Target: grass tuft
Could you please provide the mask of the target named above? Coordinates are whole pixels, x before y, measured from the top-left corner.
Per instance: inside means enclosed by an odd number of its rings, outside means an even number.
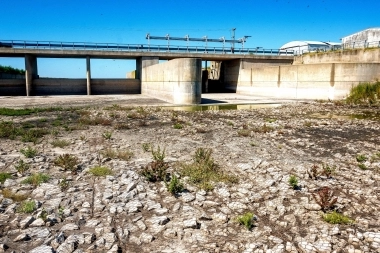
[[[31,200],[32,201],[26,201],[22,202],[18,208],[17,212],[28,213],[32,213],[35,209],[36,211],[36,205],[35,201]]]
[[[168,190],[172,195],[176,195],[181,192],[183,191],[184,187],[182,183],[180,181],[176,175],[173,175],[169,183],[166,184]]]
[[[347,103],[354,104],[369,104],[371,105],[377,103],[380,97],[380,81],[378,81],[374,83],[361,83],[356,86],[352,88],[351,88],[349,96],[346,99]]]
[[[288,180],[289,185],[294,189],[297,189],[298,187],[298,180],[296,176],[295,175],[291,175]]]
[[[48,175],[41,173],[35,173],[37,174],[33,174],[22,181],[20,182],[23,184],[30,184],[36,187],[43,183],[47,182],[50,178]]]
[[[36,152],[38,151],[30,146],[26,147],[28,148],[22,149],[19,151],[27,158],[32,158],[36,156],[38,152]]]
[[[348,217],[335,211],[334,211],[327,213],[322,216],[325,221],[331,224],[352,224],[354,221]]]
[[[243,225],[249,230],[251,230],[253,226],[254,218],[254,214],[250,212],[248,212],[243,215],[237,217],[237,222],[242,225]]]
[[[189,182],[195,185],[204,190],[209,191],[213,189],[215,182],[237,183],[238,179],[237,177],[229,174],[221,170],[218,165],[214,161],[212,157],[211,158],[212,150],[210,149],[198,148],[195,153],[193,158],[193,162],[189,164],[183,164],[180,173],[184,176],[189,177]]]
[[[52,146],[55,147],[63,148],[71,144],[70,143],[70,142],[66,140],[62,139],[60,140],[56,139],[58,140],[53,140],[51,143]]]
[[[10,173],[8,173],[0,172],[0,183],[4,183],[6,180],[7,179],[12,177]]]
[[[99,177],[104,177],[108,175],[112,175],[113,174],[112,170],[107,167],[101,166],[98,166],[91,168],[88,172],[94,176]]]
[[[4,198],[7,198],[11,199],[16,202],[20,202],[25,200],[29,197],[28,196],[23,194],[19,194],[15,193],[10,190],[6,188],[4,188],[3,190],[2,188],[1,194],[2,194]]]

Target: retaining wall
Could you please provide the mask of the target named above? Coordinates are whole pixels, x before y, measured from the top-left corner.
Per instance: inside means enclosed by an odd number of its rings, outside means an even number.
[[[141,83],[141,94],[147,95],[175,104],[197,104],[201,102],[201,91],[202,85],[201,72],[202,68],[201,63],[202,63],[201,59],[193,58],[179,58],[181,59],[176,59],[142,68]]]
[[[364,49],[352,49],[348,50],[327,52],[315,53],[310,53],[298,56],[295,56],[294,60],[294,64],[305,64],[328,63],[380,63],[380,48],[368,48]]]
[[[26,88],[25,79],[0,79],[0,96],[26,96]]]
[[[380,64],[372,63],[331,63],[329,64],[317,64],[281,66],[273,66],[245,69],[240,69],[239,76],[237,83],[236,92],[244,94],[252,94],[262,96],[274,96],[284,98],[295,99],[299,98],[306,99],[342,99],[348,94],[352,86],[356,85],[361,82],[375,81],[378,78],[380,78]]]

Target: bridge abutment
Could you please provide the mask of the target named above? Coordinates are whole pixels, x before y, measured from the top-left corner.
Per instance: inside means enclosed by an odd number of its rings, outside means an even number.
[[[140,57],[136,59],[136,71],[135,78],[141,80],[142,73],[142,69],[146,67],[154,65],[159,64],[159,57]]]

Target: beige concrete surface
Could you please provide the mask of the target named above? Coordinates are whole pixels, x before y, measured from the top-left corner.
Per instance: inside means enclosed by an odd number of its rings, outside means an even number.
[[[122,106],[173,106],[173,104],[154,98],[139,94],[134,95],[95,95],[89,96],[85,95],[53,96],[43,96],[21,97],[10,97],[0,96],[0,107],[15,108],[51,107],[55,107],[59,106],[64,107],[68,107],[87,106],[92,107],[113,105],[116,104]],[[277,104],[308,101],[306,100],[284,99],[279,99],[275,97],[267,96],[260,96],[246,95],[231,93],[215,93],[213,94],[202,94],[202,104],[210,105],[231,104]]]

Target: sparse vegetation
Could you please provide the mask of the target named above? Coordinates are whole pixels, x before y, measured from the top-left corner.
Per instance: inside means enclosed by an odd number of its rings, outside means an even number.
[[[54,164],[57,166],[61,167],[72,172],[74,174],[78,173],[77,172],[78,167],[77,166],[79,162],[79,158],[74,155],[68,154],[65,154],[61,155],[54,160]]]
[[[30,184],[34,186],[35,187],[39,186],[42,182],[43,183],[47,182],[50,178],[48,175],[41,173],[35,173],[37,174],[33,174],[22,181],[21,182],[21,183],[26,184]]]
[[[237,217],[237,222],[242,225],[243,225],[248,229],[246,230],[251,230],[253,226],[254,222],[254,214],[250,212],[248,212],[242,215]]]
[[[358,154],[356,157],[357,162],[361,163],[366,161],[368,159],[365,155],[361,154]]]
[[[10,173],[8,173],[0,172],[0,183],[4,183],[6,180],[7,179],[12,177]]]
[[[362,170],[367,170],[368,168],[365,164],[361,163],[358,163],[358,167]]]
[[[110,148],[108,148],[101,152],[101,154],[105,157],[111,158],[113,159],[117,158],[121,160],[127,161],[131,159],[133,156],[133,152],[129,150],[117,150]]]
[[[177,124],[176,122],[173,126],[174,129],[182,129],[183,127],[183,125],[177,122]]]
[[[370,105],[378,103],[378,101],[380,97],[380,81],[378,81],[374,83],[361,83],[356,86],[352,88],[351,88],[349,96],[346,99],[347,103],[354,104],[370,104]]]
[[[152,145],[149,143],[143,143],[142,145],[142,149],[146,152],[150,152],[152,149]]]
[[[213,150],[202,148],[198,148],[195,153],[193,157],[193,162],[189,164],[182,164],[181,173],[184,177],[185,176],[189,177],[189,182],[207,191],[214,189],[214,183],[216,182],[237,183],[238,178],[221,170],[217,164],[216,164],[211,156]]]
[[[23,174],[27,171],[28,171],[30,167],[29,164],[25,163],[22,159],[20,160],[19,161],[17,165],[15,165],[15,169],[21,174]]]
[[[67,189],[70,185],[69,181],[65,178],[63,178],[62,180],[61,178],[59,185],[61,190],[63,191]]]
[[[336,168],[336,166],[331,166],[327,164],[323,164],[322,167],[323,168],[322,173],[324,175],[328,178],[332,178],[330,177],[335,174]]]
[[[112,175],[113,173],[111,169],[107,167],[101,166],[96,166],[92,168],[91,168],[88,172],[94,176],[99,177],[104,177],[108,175]]]
[[[297,189],[298,187],[298,180],[296,176],[295,175],[291,175],[288,180],[289,185],[294,189]]]
[[[36,156],[38,152],[36,152],[38,151],[30,146],[26,147],[28,148],[22,149],[19,151],[27,158],[32,158]]]
[[[31,200],[32,201],[25,201],[21,203],[17,210],[19,211],[17,212],[28,213],[32,213],[35,209],[36,211],[36,205],[35,201]]]
[[[70,143],[70,142],[66,140],[62,139],[55,139],[57,140],[53,140],[51,143],[52,146],[55,147],[63,148],[71,144]]]
[[[332,189],[326,186],[318,189],[314,192],[312,194],[313,198],[314,198],[318,205],[320,205],[322,211],[327,212],[325,211],[331,210],[337,201],[337,197],[334,197],[334,193]]]
[[[161,181],[165,181],[166,179],[167,174],[167,170],[169,167],[168,163],[164,161],[165,157],[165,149],[161,150],[160,146],[158,146],[157,149],[152,148],[151,151],[153,159],[153,161],[146,165],[147,166],[141,168],[141,175],[143,175],[148,181],[152,182]]]
[[[354,221],[348,217],[335,211],[334,211],[327,213],[322,216],[325,221],[331,224],[352,224]]]
[[[167,188],[169,192],[173,195],[177,195],[179,193],[183,191],[184,187],[182,183],[178,178],[176,175],[172,175],[171,179],[169,183],[166,183]]]
[[[106,140],[110,140],[112,137],[112,132],[106,131],[102,134],[103,138],[105,138]]]
[[[29,197],[27,195],[23,194],[19,194],[15,193],[9,189],[5,188],[1,190],[1,194],[2,194],[4,198],[7,198],[11,199],[16,202],[20,202],[25,200]]]

